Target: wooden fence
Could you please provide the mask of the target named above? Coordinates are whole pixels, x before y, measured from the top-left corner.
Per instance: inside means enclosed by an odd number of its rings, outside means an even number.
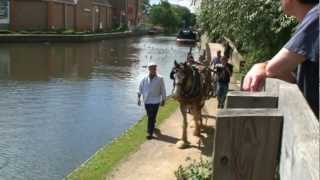
[[[281,180],[319,180],[319,122],[308,105],[302,94],[297,86],[286,82],[274,79],[267,79],[264,92],[238,92],[240,91],[229,92],[226,103],[226,108],[219,111],[217,115],[217,126],[214,149],[214,174],[213,179],[218,180],[272,180],[278,175]]]

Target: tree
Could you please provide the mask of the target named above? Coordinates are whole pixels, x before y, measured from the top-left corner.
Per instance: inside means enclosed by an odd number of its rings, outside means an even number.
[[[165,28],[167,32],[170,32],[174,31],[177,27],[178,22],[178,18],[174,12],[171,6],[171,4],[165,1],[160,1],[162,2],[158,5],[156,5],[152,6],[150,13],[150,17],[151,23],[155,25],[159,25]]]
[[[195,15],[191,13],[189,9],[185,7],[177,5],[175,5],[172,7],[177,16],[180,23],[180,26],[186,26],[186,27],[195,25],[195,19],[193,19]]]
[[[194,16],[190,11],[188,8],[176,5],[171,5],[169,2],[165,1],[161,1],[160,4],[152,6],[150,12],[150,19],[152,24],[155,25],[159,25],[165,28],[167,32],[174,32],[183,25],[186,26],[192,26],[195,24],[194,20]]]
[[[143,1],[140,7],[142,10],[144,14],[148,14],[150,10],[151,6],[149,0],[143,0]]]
[[[216,39],[225,36],[231,39],[239,48],[253,63],[260,60],[271,58],[284,44],[289,38],[296,23],[291,19],[287,17],[281,12],[279,0],[203,0],[200,14],[198,17],[199,23],[202,28],[208,31],[211,38]]]

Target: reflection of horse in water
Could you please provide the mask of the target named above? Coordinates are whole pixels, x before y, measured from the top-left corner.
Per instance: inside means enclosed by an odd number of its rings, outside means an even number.
[[[205,100],[209,97],[210,91],[209,93],[210,79],[210,71],[203,67],[201,74],[198,69],[193,66],[186,63],[179,63],[175,62],[175,65],[170,76],[170,78],[174,80],[173,98],[175,98],[180,104],[180,110],[182,114],[183,120],[183,128],[181,140],[177,143],[179,148],[183,148],[187,147],[189,143],[187,136],[187,111],[190,110],[190,113],[193,115],[195,123],[195,128],[193,134],[196,136],[200,136],[200,133],[202,125],[201,111],[204,106]]]

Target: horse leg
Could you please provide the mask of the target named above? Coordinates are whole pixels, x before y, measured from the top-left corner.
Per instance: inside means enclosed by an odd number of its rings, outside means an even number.
[[[181,148],[186,148],[189,144],[188,140],[187,139],[187,125],[188,127],[187,118],[187,114],[186,110],[187,106],[181,103],[180,106],[180,110],[182,114],[183,121],[182,128],[182,135],[181,140],[177,142],[177,144],[178,148],[183,149]]]
[[[201,108],[197,107],[194,107],[194,115],[195,129],[193,134],[195,135],[193,136],[200,136],[200,128],[202,124],[201,119]]]

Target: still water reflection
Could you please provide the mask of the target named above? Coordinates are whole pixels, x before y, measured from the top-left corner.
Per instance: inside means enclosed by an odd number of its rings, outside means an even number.
[[[61,179],[88,158],[100,147],[109,142],[137,121],[144,113],[143,109],[136,106],[136,92],[139,81],[146,72],[145,66],[150,60],[159,64],[159,71],[165,78],[168,92],[171,92],[172,84],[168,76],[174,60],[183,61],[189,48],[176,46],[174,38],[167,37],[118,39],[92,43],[76,44],[0,44],[0,179],[15,179],[19,180],[32,179]]]

